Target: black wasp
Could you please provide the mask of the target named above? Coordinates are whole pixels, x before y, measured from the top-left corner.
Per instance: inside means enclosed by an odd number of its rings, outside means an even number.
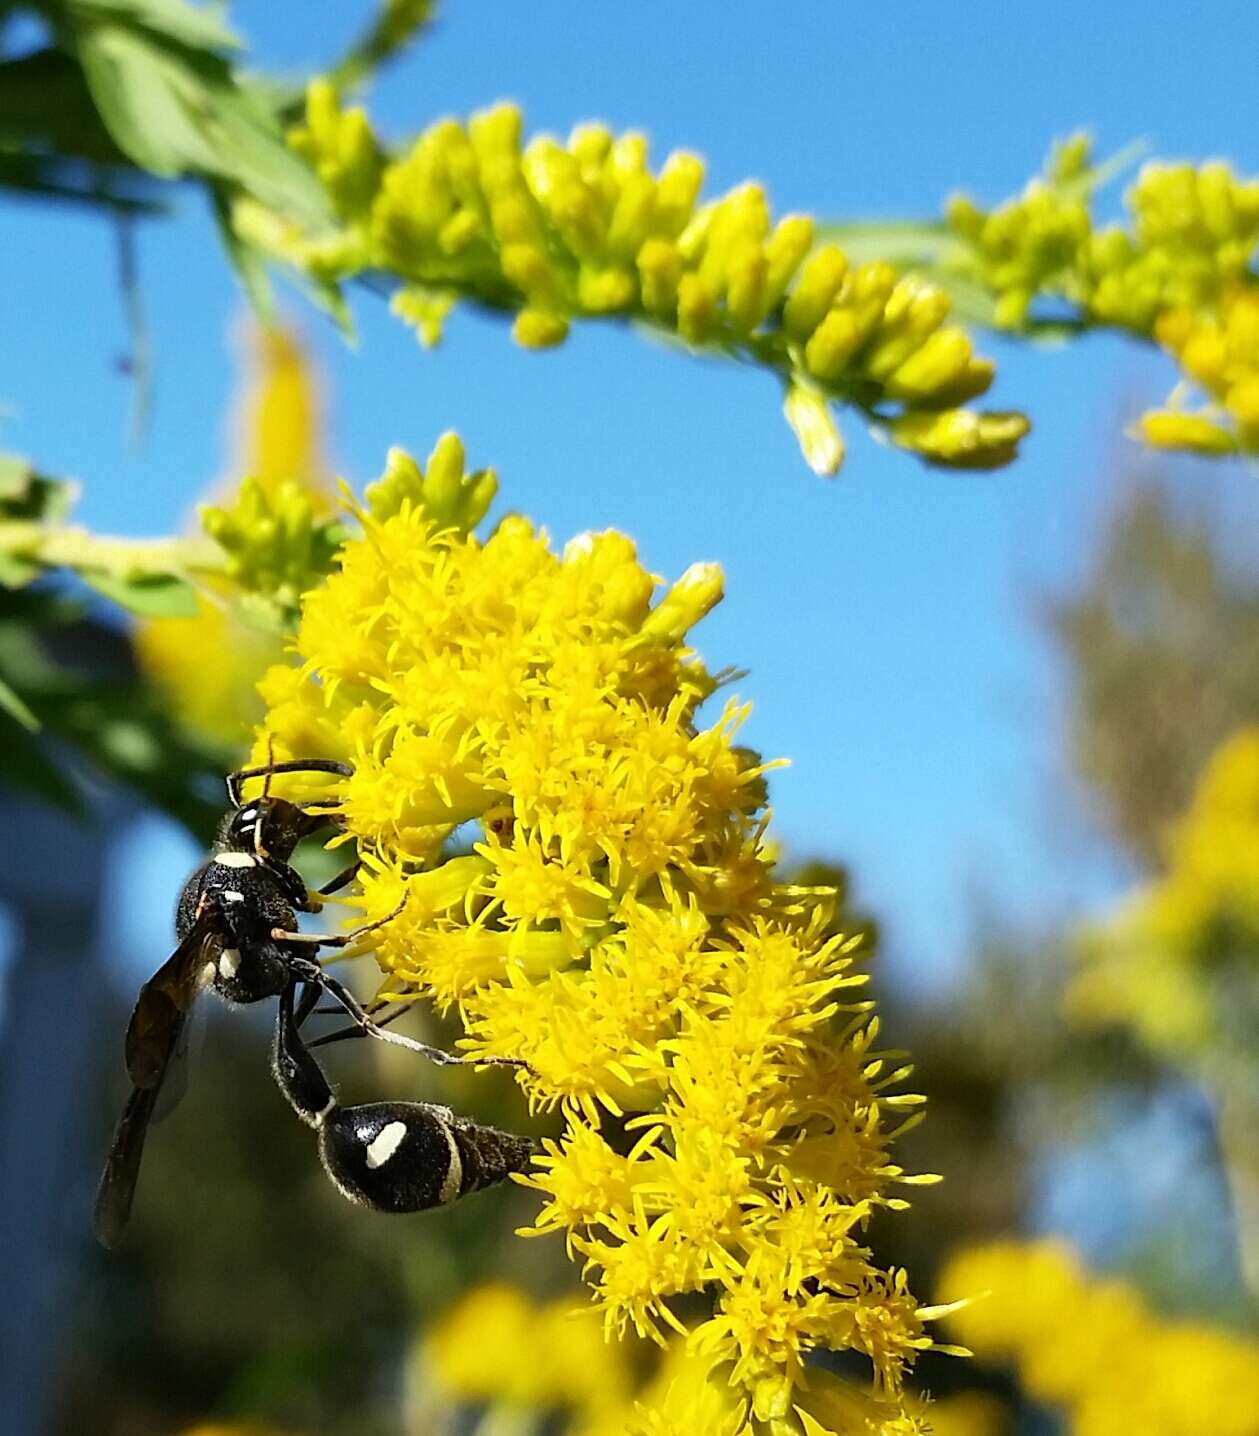
[[[99,1186],[95,1212],[95,1234],[106,1247],[117,1244],[128,1221],[148,1127],[195,997],[208,986],[233,1005],[279,997],[272,1063],[274,1079],[299,1118],[317,1131],[319,1153],[330,1180],[349,1199],[384,1212],[414,1212],[437,1206],[525,1169],[536,1146],[530,1139],[477,1124],[435,1104],[392,1101],[342,1108],[309,1048],[346,1037],[369,1036],[409,1048],[439,1063],[468,1061],[385,1028],[404,1007],[379,1020],[309,954],[321,947],[343,947],[397,914],[337,936],[298,933],[296,913],[319,911],[321,899],[347,885],[357,873],[357,862],[312,895],[289,860],[301,839],[338,820],[334,802],[294,802],[269,795],[271,775],[299,771],[350,776],[351,768],[335,761],[314,759],[272,763],[235,772],[226,779],[230,805],[209,858],[190,875],[177,904],[175,951],[140,991],[126,1034],[125,1055],[133,1090],[122,1113]],[[325,995],[354,1022],[307,1044],[300,1030]],[[262,777],[266,784],[261,798],[246,803],[241,794],[245,780]],[[510,1059],[475,1059],[519,1065]]]

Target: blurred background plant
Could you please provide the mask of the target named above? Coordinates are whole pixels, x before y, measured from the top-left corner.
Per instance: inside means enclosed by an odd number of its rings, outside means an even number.
[[[703,163],[681,150],[653,168],[642,135],[593,124],[525,141],[520,110],[504,104],[394,142],[353,102],[368,80],[427,31],[430,4],[386,2],[315,78],[256,72],[217,12],[169,0],[38,0],[0,5],[0,187],[27,200],[64,202],[107,218],[115,230],[136,423],[143,432],[154,363],[136,264],[136,231],[200,189],[255,309],[235,445],[200,523],[172,540],[110,539],[69,525],[74,487],[15,457],[0,466],[0,778],[13,800],[4,896],[17,932],[5,982],[3,1131],[28,1134],[0,1162],[10,1296],[0,1330],[17,1432],[168,1433],[592,1433],[695,1428],[697,1370],[683,1351],[603,1342],[560,1255],[511,1235],[537,1213],[528,1193],[507,1188],[398,1232],[338,1202],[257,1060],[266,1036],[253,1013],[216,1018],[190,1097],[150,1150],[133,1239],[122,1255],[89,1254],[58,1225],[91,1179],[75,1154],[74,1131],[105,1132],[128,993],[107,1006],[100,940],[107,834],[151,805],[205,841],[222,806],[221,781],[264,709],[254,683],[290,643],[301,594],[329,570],[342,538],[318,386],[299,340],[277,324],[265,268],[277,260],[347,329],[350,294],[387,294],[391,310],[431,345],[457,301],[509,318],[521,346],[546,349],[588,321],[613,318],[705,357],[734,359],[780,383],[786,417],[811,468],[833,474],[846,458],[837,412],[937,467],[1000,467],[1014,460],[1038,396],[1032,385],[1009,411],[971,408],[996,377],[971,335],[986,328],[1001,362],[1020,344],[1073,346],[1109,330],[1168,353],[1182,379],[1132,430],[1148,447],[1216,459],[1190,471],[1137,449],[1105,459],[1106,519],[1072,581],[1033,595],[1032,619],[1058,663],[1065,705],[1055,766],[1092,822],[1091,849],[1122,868],[1128,899],[1029,928],[995,910],[978,920],[975,959],[934,997],[873,966],[884,1034],[912,1052],[932,1116],[898,1143],[898,1163],[948,1179],[867,1232],[882,1265],[907,1268],[923,1296],[976,1297],[946,1333],[974,1348],[973,1361],[924,1353],[900,1426],[850,1396],[869,1373],[853,1357],[814,1356],[799,1431],[1075,1432],[1097,1436],[1123,1425],[1209,1436],[1255,1430],[1259,1193],[1255,963],[1259,954],[1259,676],[1254,546],[1206,490],[1259,443],[1259,186],[1225,164],[1147,163],[1130,183],[1121,220],[1098,217],[1130,153],[1099,166],[1084,135],[1065,140],[1019,196],[989,209],[957,197],[933,223],[773,218],[764,190],[748,182],[705,200]],[[509,1128],[521,1120],[506,1079],[422,1076],[433,1094]],[[413,1065],[357,1051],[343,1080],[349,1095],[416,1094]],[[783,869],[801,886],[836,886],[840,922],[875,929],[847,903],[848,874],[830,852]],[[1043,1228],[1073,1230],[1089,1261],[1061,1246],[991,1239]],[[49,1065],[47,1031],[25,1014],[57,1014],[59,1062]],[[713,1398],[707,1428],[737,1421],[737,1409]],[[56,1291],[56,1320],[27,1293]]]

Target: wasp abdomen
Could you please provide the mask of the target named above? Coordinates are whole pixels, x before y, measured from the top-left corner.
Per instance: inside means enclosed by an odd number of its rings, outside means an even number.
[[[319,1152],[331,1180],[347,1198],[386,1213],[416,1212],[446,1204],[469,1192],[501,1182],[511,1173],[525,1170],[536,1147],[531,1139],[477,1124],[440,1106],[420,1103],[386,1102],[346,1108],[334,1108],[319,1127]]]

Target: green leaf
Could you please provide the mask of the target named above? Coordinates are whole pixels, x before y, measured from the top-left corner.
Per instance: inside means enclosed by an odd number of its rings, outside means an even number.
[[[108,166],[126,165],[126,158],[102,121],[79,63],[65,50],[48,47],[0,63],[0,146],[30,159],[33,152],[76,158]]]
[[[214,10],[192,6],[184,0],[65,0],[65,6],[71,15],[86,20],[111,20],[143,27],[171,40],[192,48],[219,49],[241,49],[241,42]]]
[[[173,574],[144,575],[126,578],[96,570],[86,570],[80,574],[87,584],[99,593],[139,616],[149,618],[194,616],[197,611],[197,593],[187,581]]]
[[[37,522],[53,522],[66,517],[74,501],[78,487],[69,481],[51,479],[39,474],[28,460],[18,455],[0,453],[0,512],[5,520]]]
[[[4,679],[0,677],[0,708],[29,732],[38,732],[41,726],[38,719],[21,697]]]
[[[817,225],[815,243],[836,243],[854,264],[883,259],[899,268],[934,268],[953,255],[964,252],[964,247],[943,221],[891,220],[863,221],[822,221]]]
[[[193,87],[180,72],[181,67],[143,34],[112,24],[86,25],[77,36],[78,53],[94,98],[113,138],[136,165],[169,179],[191,170],[214,172],[220,161],[191,116],[197,99]]]
[[[73,37],[92,95],[113,138],[136,164],[164,178],[193,173],[233,182],[268,207],[318,230],[330,224],[331,215],[326,195],[309,166],[289,148],[269,102],[269,87],[235,76],[223,58],[211,51],[166,43],[150,30],[109,22],[84,24]]]
[[[256,247],[238,233],[231,222],[231,197],[228,186],[214,182],[210,187],[211,205],[222,243],[243,290],[258,321],[265,326],[274,323],[275,317],[274,297],[267,269],[266,258]]]
[[[32,582],[44,571],[44,567],[36,561],[17,554],[0,552],[0,587],[8,589],[20,589]]]

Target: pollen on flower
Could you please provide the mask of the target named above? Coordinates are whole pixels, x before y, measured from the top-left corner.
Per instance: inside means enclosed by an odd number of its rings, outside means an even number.
[[[454,454],[447,437],[425,476],[399,451],[333,574],[304,601],[295,668],[276,667],[262,686],[271,708],[255,752],[348,760],[354,775],[324,784],[363,863],[356,902],[379,927],[364,937],[385,974],[383,993],[458,1013],[465,1054],[523,1059],[518,1079],[534,1112],[554,1114],[560,1127],[523,1180],[541,1199],[530,1234],[563,1233],[611,1330],[691,1346],[730,1410],[773,1421],[789,1411],[814,1347],[854,1347],[875,1362],[879,1411],[899,1413],[901,1376],[926,1339],[902,1275],[881,1272],[859,1238],[869,1215],[905,1205],[888,1147],[918,1098],[897,1091],[909,1068],[876,1049],[877,1021],[856,993],[858,937],[843,934],[832,890],[780,882],[767,832],[765,761],[736,740],[748,708],[732,700],[713,718],[699,711],[719,685],[689,644],[689,629],[721,597],[720,571],[698,564],[663,594],[623,534],[583,534],[559,555],[523,518],[508,519],[483,541],[433,514],[459,512],[430,480]],[[698,1293],[714,1315],[695,1324]]]

